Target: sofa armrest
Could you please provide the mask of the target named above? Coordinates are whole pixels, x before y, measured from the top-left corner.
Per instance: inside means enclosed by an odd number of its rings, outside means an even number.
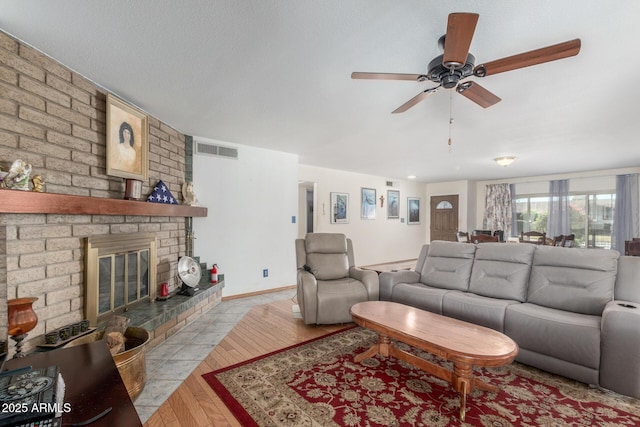
[[[315,324],[317,321],[317,280],[314,275],[309,272],[302,269],[297,269],[297,300],[305,324]]]
[[[393,288],[397,283],[417,283],[420,279],[420,273],[410,270],[398,270],[400,271],[382,272],[379,277],[380,296],[380,300],[389,301],[391,297]]]
[[[601,322],[601,349],[600,372],[600,386],[624,395],[640,399],[640,328],[636,325],[640,325],[640,304],[633,302],[616,300],[608,303],[603,312]]]
[[[379,281],[378,274],[374,271],[370,270],[366,270],[356,267],[351,267],[349,270],[349,275],[353,278],[362,282],[367,290],[368,296],[368,300],[373,301],[377,301],[379,298]]]

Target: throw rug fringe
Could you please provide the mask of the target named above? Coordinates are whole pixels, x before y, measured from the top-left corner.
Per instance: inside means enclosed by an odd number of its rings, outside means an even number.
[[[486,426],[497,427],[520,426],[640,426],[640,401],[596,388],[517,363],[505,367],[476,370],[475,374],[483,380],[499,387],[498,393],[475,390],[468,396],[464,423],[459,420],[459,394],[447,383],[401,361],[379,356],[354,364],[353,356],[369,348],[378,338],[374,332],[358,327],[354,327],[293,346],[235,365],[205,374],[204,378],[243,426],[422,426],[426,427],[453,426]],[[448,364],[429,354],[401,343],[395,343],[400,347],[432,362],[451,368]]]

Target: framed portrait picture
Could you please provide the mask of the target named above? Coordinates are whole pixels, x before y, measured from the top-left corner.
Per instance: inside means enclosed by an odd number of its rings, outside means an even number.
[[[343,193],[331,192],[331,223],[336,224],[345,223],[349,223],[349,197],[348,193]]]
[[[399,218],[399,190],[387,190],[387,219],[395,219]]]
[[[376,219],[376,190],[369,188],[361,188],[361,219]]]
[[[106,171],[107,175],[139,180],[148,180],[148,117],[143,113],[110,94],[107,94],[106,109],[107,128],[106,133]]]
[[[408,197],[407,200],[407,224],[410,225],[416,224],[420,224],[420,199],[416,198]]]

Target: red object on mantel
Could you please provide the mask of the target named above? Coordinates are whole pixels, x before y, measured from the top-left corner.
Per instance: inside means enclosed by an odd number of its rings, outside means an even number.
[[[164,298],[168,297],[169,292],[168,289],[168,285],[166,282],[161,284],[160,295],[160,296]]]
[[[211,283],[215,283],[214,284],[218,282],[218,269],[217,264],[213,264],[213,266],[211,270]]]

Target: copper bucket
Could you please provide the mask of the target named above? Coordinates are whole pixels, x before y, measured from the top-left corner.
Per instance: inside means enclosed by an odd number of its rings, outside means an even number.
[[[114,361],[130,397],[134,401],[140,394],[144,388],[146,381],[146,372],[145,347],[150,338],[149,332],[143,328],[133,327],[128,327],[124,335],[126,339],[124,351],[113,356]],[[69,347],[93,342],[103,339],[104,331],[89,334],[79,338],[65,345],[65,347]]]

